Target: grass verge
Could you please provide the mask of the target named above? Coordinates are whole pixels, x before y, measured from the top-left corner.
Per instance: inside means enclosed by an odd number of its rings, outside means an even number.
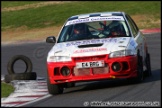
[[[1,23],[1,27],[2,35],[1,34],[2,43],[18,42],[37,41],[37,40],[42,41],[46,39],[46,37],[52,35],[57,36],[63,24],[66,20],[69,17],[73,15],[85,13],[97,12],[106,11],[123,11],[129,14],[134,20],[140,29],[160,28],[161,26],[161,15],[160,17],[161,8],[160,1],[93,1],[93,5],[92,6],[92,1],[72,1],[74,2],[66,1],[68,2],[62,1],[49,1],[44,2],[32,1],[24,1],[20,2],[10,1],[2,1]],[[7,11],[2,11],[5,10]]]
[[[11,94],[10,93],[14,92],[15,88],[10,84],[9,84],[2,82],[1,83],[1,98],[7,97]]]
[[[96,12],[111,11],[123,11],[131,15],[137,23],[138,26],[139,24],[139,28],[143,28],[147,27],[148,28],[152,28],[152,23],[154,27],[155,25],[160,26],[155,22],[159,23],[160,19],[160,15],[161,9],[160,1],[110,1],[93,1],[93,5],[92,6],[92,1],[77,1],[69,3],[51,4],[50,4],[38,7],[32,7],[24,9],[11,11],[2,11],[1,16],[2,25],[1,28],[2,31],[7,30],[13,28],[17,28],[22,26],[26,26],[28,29],[39,28],[43,28],[53,26],[61,26],[66,20],[68,18],[73,15],[79,14]],[[2,7],[6,7],[7,6],[3,6],[4,2],[6,3],[4,0],[2,3]],[[8,2],[7,1],[8,5],[12,3],[12,1]],[[16,7],[17,6],[13,7],[16,8]],[[138,17],[138,19],[135,18]]]

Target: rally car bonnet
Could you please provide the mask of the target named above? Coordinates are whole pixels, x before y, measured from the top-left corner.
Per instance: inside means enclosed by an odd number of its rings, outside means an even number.
[[[66,56],[75,57],[88,56],[99,55],[108,54],[115,51],[124,50],[128,48],[134,48],[134,45],[131,43],[135,43],[133,39],[130,37],[119,37],[117,38],[112,38],[96,39],[87,40],[77,41],[66,42],[60,43],[56,43],[50,51],[49,50],[48,56]]]

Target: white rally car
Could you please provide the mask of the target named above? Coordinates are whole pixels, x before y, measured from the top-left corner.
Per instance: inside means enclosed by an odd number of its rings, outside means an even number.
[[[71,17],[67,19],[60,32],[57,38],[53,36],[47,37],[46,42],[49,43],[53,43],[54,45],[48,54],[47,61],[47,67],[48,79],[47,77],[48,90],[50,94],[54,94],[63,93],[63,88],[74,86],[75,82],[86,81],[90,81],[107,79],[111,79],[124,78],[133,80],[137,82],[141,82],[145,75],[151,76],[150,56],[148,50],[147,44],[146,43],[146,39],[143,34],[139,31],[138,27],[129,15],[123,12],[99,12],[97,13],[93,13],[77,15]]]

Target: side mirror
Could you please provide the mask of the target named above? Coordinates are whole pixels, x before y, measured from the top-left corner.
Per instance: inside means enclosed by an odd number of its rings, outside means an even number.
[[[46,38],[46,43],[56,43],[56,38],[54,36],[50,36]]]

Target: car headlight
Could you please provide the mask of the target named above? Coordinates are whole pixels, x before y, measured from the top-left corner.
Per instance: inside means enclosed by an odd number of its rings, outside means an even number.
[[[47,59],[48,62],[62,62],[71,61],[71,57],[69,56],[49,56]]]
[[[119,51],[111,52],[109,56],[109,58],[112,58],[125,56],[132,55],[136,55],[136,53],[131,50],[121,50]]]

